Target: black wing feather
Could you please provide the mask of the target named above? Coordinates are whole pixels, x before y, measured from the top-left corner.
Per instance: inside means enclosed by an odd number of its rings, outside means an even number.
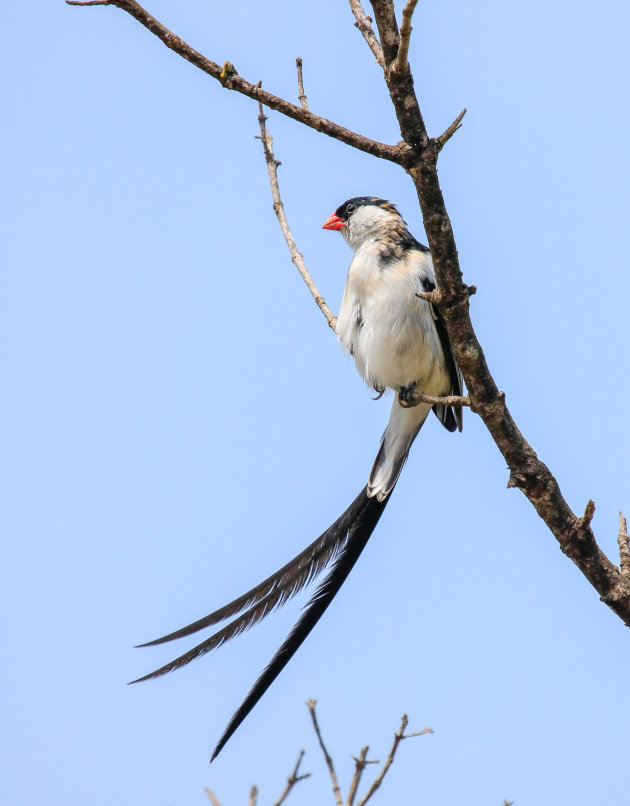
[[[429,303],[431,308],[435,325],[447,364],[451,383],[451,394],[459,396],[463,394],[463,377],[461,371],[454,358],[450,341],[444,320],[438,308],[434,304]],[[432,409],[446,429],[452,432],[456,430],[462,431],[463,425],[463,411],[461,407],[448,407],[436,404]],[[435,291],[435,284],[425,279],[423,284],[425,292]]]

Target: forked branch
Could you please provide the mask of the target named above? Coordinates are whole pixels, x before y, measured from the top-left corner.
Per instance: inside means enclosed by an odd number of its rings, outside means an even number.
[[[401,725],[398,731],[395,733],[393,742],[387,758],[380,771],[365,796],[359,801],[358,806],[364,806],[380,787],[384,779],[391,767],[394,761],[396,753],[401,742],[406,739],[429,734],[434,732],[431,728],[427,727],[420,731],[406,734],[405,730],[408,724],[408,719],[407,715],[403,715],[401,719]]]
[[[315,700],[309,699],[306,704],[309,710],[312,722],[331,780],[336,806],[353,806],[357,793],[360,779],[367,764],[378,764],[378,761],[367,761],[369,746],[362,747],[359,757],[355,758],[355,771],[349,789],[348,795],[344,804],[333,761],[325,745],[315,709],[317,704]],[[407,715],[402,715],[400,728],[395,734],[391,748],[385,762],[364,796],[356,806],[365,806],[382,784],[385,777],[393,764],[397,750],[402,740],[414,737],[430,734],[434,732],[431,728],[427,727],[420,731],[408,734],[404,733],[408,723]]]
[[[66,0],[67,5],[78,6],[115,6],[128,13],[162,41],[166,46],[215,79],[226,89],[233,90],[249,97],[313,129],[367,153],[400,164],[403,155],[399,146],[389,145],[373,140],[341,126],[302,107],[291,103],[262,89],[258,84],[254,84],[241,77],[233,66],[228,62],[230,69],[226,72],[224,67],[201,54],[161,23],[134,0]]]
[[[363,36],[375,57],[378,64],[384,68],[384,62],[383,51],[371,25],[372,19],[366,15],[360,0],[349,0],[350,6],[356,20],[355,25]]]

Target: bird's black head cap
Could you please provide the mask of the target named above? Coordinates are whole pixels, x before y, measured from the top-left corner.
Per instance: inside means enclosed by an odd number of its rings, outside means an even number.
[[[366,196],[352,198],[344,202],[334,213],[343,221],[347,221],[351,215],[355,212],[357,208],[364,206],[377,206],[389,212],[399,214],[397,208],[391,202],[377,197]]]

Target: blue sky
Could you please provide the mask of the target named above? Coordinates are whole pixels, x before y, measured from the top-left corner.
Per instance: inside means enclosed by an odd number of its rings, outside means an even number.
[[[0,372],[3,376],[0,593],[3,637],[0,801],[9,804],[204,804],[207,785],[228,805],[245,803],[250,783],[259,785],[261,806],[276,799],[301,747],[308,751],[302,768],[314,774],[292,798],[305,806],[333,802],[303,702],[313,696],[344,786],[362,744],[383,760],[402,712],[410,715],[410,730],[430,725],[436,734],[407,742],[375,803],[488,804],[611,804],[625,797],[630,715],[628,633],[564,555],[524,497],[507,487],[505,464],[479,420],[468,412],[463,435],[449,436],[434,420],[425,427],[376,533],[341,593],[307,642],[210,769],[207,757],[229,717],[296,618],[303,598],[211,656],[157,682],[125,686],[190,645],[135,650],[132,646],[188,623],[227,601],[284,563],[332,522],[365,483],[390,404],[373,402],[293,269],[274,218],[253,103],[224,89],[172,53],[128,16],[115,8],[70,9],[59,0],[7,6],[0,83],[5,111]],[[466,280],[478,286],[471,313],[491,369],[522,431],[555,474],[576,513],[594,498],[596,537],[615,561],[618,509],[630,510],[628,331],[628,3],[459,3],[419,3],[410,57],[428,130],[439,134],[465,105],[465,125],[442,153],[440,173]],[[395,143],[399,136],[379,72],[344,2],[216,4],[147,0],[147,8],[193,46],[278,94],[296,100],[295,56],[302,56],[310,109],[377,139]],[[332,309],[338,310],[350,254],[339,237],[320,228],[325,218],[348,196],[374,194],[396,201],[417,237],[424,238],[413,187],[402,172],[271,113],[285,207],[300,249]]]

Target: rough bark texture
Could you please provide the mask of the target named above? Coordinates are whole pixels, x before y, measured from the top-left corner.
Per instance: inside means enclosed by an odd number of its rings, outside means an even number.
[[[408,63],[400,70],[391,70],[397,55],[400,39],[391,0],[373,0],[372,5],[385,57],[384,75],[396,113],[402,137],[408,148],[403,165],[415,185],[432,256],[439,290],[439,306],[470,395],[471,407],[483,420],[510,469],[508,486],[517,487],[526,495],[558,541],[563,552],[572,559],[599,593],[602,600],[630,626],[630,587],[616,566],[606,557],[597,544],[590,525],[595,506],[590,502],[583,517],[576,517],[562,495],[557,481],[520,432],[507,407],[504,394],[499,391],[489,371],[482,348],[476,337],[469,313],[469,290],[462,278],[455,240],[438,179],[437,160],[441,145],[438,140],[428,138],[413,86],[413,81]]]

